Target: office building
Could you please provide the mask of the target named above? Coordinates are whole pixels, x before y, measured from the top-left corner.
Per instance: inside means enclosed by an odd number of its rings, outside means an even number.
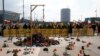
[[[11,22],[17,22],[20,18],[20,14],[15,12],[7,11],[4,12],[4,19],[3,17],[3,13],[1,9],[0,11],[0,23],[3,23],[4,20],[7,20]]]
[[[70,9],[68,8],[65,8],[61,9],[61,22],[70,22]]]

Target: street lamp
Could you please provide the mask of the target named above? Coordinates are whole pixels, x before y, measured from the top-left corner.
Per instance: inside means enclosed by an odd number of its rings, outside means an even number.
[[[24,19],[24,0],[23,1],[23,21]]]
[[[23,13],[22,20],[22,24],[23,22],[25,17],[24,16],[24,0],[21,2],[23,3],[22,8],[23,8],[23,12],[22,15]]]
[[[3,9],[2,14],[2,24],[4,20],[4,12],[5,14],[4,5],[4,0],[2,0],[2,5]]]

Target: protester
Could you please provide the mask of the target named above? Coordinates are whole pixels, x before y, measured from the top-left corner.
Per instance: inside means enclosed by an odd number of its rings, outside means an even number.
[[[68,37],[71,36],[72,36],[72,24],[70,23],[69,22],[67,27],[68,31]]]
[[[100,24],[97,25],[97,31],[98,29],[97,35],[100,35]]]

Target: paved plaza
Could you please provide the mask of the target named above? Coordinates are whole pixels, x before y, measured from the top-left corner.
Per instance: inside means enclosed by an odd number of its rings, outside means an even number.
[[[81,48],[81,46],[85,46],[85,53],[90,55],[91,56],[100,56],[100,49],[98,49],[98,46],[100,46],[100,36],[80,36],[79,39],[80,37],[80,41],[76,41],[76,37],[72,37],[72,38],[75,38],[73,39],[72,40],[70,36],[69,38],[62,38],[64,37],[57,38],[59,37],[51,37],[49,38],[57,40],[61,43],[58,45],[52,45],[48,47],[38,47],[34,46],[32,47],[28,47],[22,46],[24,47],[19,47],[12,44],[14,43],[11,43],[17,41],[16,37],[14,38],[13,39],[12,42],[10,41],[5,42],[7,43],[9,47],[3,48],[2,47],[2,46],[4,42],[4,40],[7,40],[9,38],[5,37],[6,38],[0,37],[0,49],[3,49],[1,50],[0,51],[0,56],[13,56],[13,53],[12,52],[7,54],[8,49],[9,50],[12,51],[14,49],[19,49],[22,51],[18,52],[18,56],[53,56],[53,50],[56,49],[58,50],[56,52],[58,56],[63,56],[64,51],[65,53],[65,48],[68,44],[70,42],[75,42],[75,46],[74,46],[73,50],[67,50],[67,53],[71,55],[69,56],[78,56],[79,51]],[[25,55],[24,54],[25,50],[23,49],[28,48],[30,52],[29,54]],[[89,42],[93,43],[88,47],[87,48],[87,43],[90,43]],[[48,48],[48,51],[43,51],[44,48]],[[82,41],[85,41],[86,43],[82,43]],[[65,39],[66,39],[68,40],[66,41]]]

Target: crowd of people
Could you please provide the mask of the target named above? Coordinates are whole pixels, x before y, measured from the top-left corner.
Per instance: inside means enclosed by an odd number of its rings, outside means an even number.
[[[64,23],[60,22],[58,23],[50,22],[48,23],[33,23],[32,25],[24,23],[25,24],[17,24],[19,23],[13,24],[4,24],[6,25],[2,24],[0,26],[0,35],[3,35],[3,33],[2,33],[4,29],[17,29],[21,28],[26,29],[34,28],[43,29],[68,29],[68,33],[71,35],[73,33],[72,29],[74,28],[79,29],[83,28],[87,26],[87,28],[92,28],[93,29],[93,33],[95,33],[96,32],[99,36],[100,32],[100,24],[98,23],[94,23],[90,24],[82,23],[83,22],[79,23],[78,22],[76,23],[71,22],[69,23]]]

